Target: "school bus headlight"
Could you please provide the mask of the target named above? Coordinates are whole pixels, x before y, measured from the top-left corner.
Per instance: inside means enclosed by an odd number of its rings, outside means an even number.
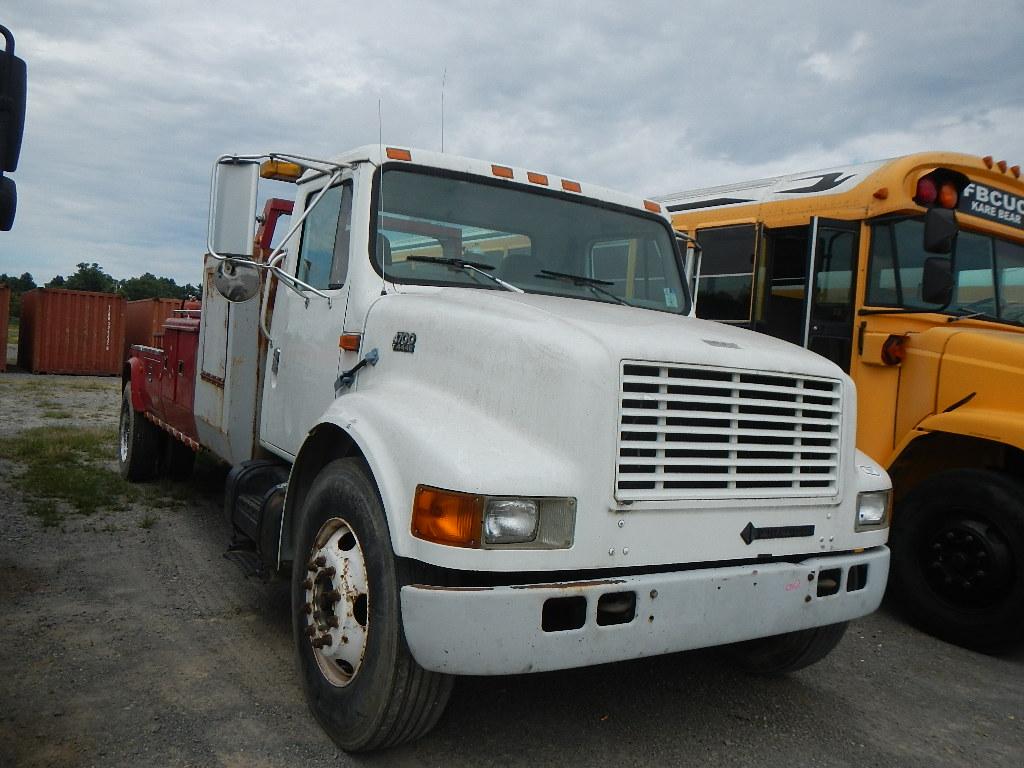
[[[860,531],[883,527],[887,522],[891,499],[891,490],[863,492],[858,494],[857,505],[857,518],[855,530]]]
[[[451,491],[420,485],[415,493],[411,530],[415,537],[443,545],[470,548],[499,549],[506,548],[529,549],[559,549],[571,547],[574,539],[575,511],[576,503],[574,498],[534,497],[530,498],[489,496]]]

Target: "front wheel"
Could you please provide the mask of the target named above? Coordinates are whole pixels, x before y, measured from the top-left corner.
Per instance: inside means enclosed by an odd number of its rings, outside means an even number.
[[[727,646],[723,650],[735,665],[749,673],[765,675],[782,675],[802,669],[821,660],[835,648],[845,634],[847,622],[835,624],[742,642]]]
[[[144,414],[134,409],[131,400],[131,383],[124,385],[119,422],[119,470],[123,478],[132,482],[138,482],[152,479],[158,475],[162,434],[158,428],[145,418]]]
[[[394,556],[380,497],[363,464],[354,458],[332,461],[317,476],[300,511],[295,550],[306,557],[293,563],[291,588],[293,635],[305,696],[314,715],[333,740],[345,751],[366,751],[392,746],[421,737],[435,725],[450,698],[453,677],[423,670],[412,657],[405,640],[400,607],[400,587],[411,580],[410,565]]]
[[[998,651],[1024,640],[1024,486],[995,471],[962,469],[948,472],[927,480],[908,495],[895,512],[891,546],[893,554],[890,587],[912,622],[931,634],[958,645],[985,652]]]

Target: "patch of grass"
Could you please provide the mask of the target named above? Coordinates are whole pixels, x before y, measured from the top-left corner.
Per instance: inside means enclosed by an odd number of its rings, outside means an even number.
[[[43,418],[54,419],[69,419],[73,416],[70,412],[56,409],[51,409],[49,410],[44,410],[42,413]]]
[[[116,449],[116,431],[108,429],[86,429],[61,426],[50,426],[30,429],[11,437],[0,438],[0,456],[23,465],[24,471],[12,478],[12,483],[27,495],[27,511],[40,518],[44,525],[56,525],[69,513],[88,515],[100,509],[122,509],[140,497],[140,491],[123,480],[118,473],[104,466]]]
[[[153,528],[156,523],[158,518],[155,515],[147,514],[138,522],[138,527],[147,530]]]
[[[20,326],[19,324],[19,320],[15,318],[11,318],[9,322],[7,333],[7,344],[17,344]]]

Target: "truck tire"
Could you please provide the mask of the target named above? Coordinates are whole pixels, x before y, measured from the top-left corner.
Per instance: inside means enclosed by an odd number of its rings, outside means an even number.
[[[892,569],[890,588],[912,622],[923,630],[949,642],[983,652],[997,652],[1024,640],[1024,487],[1004,474],[988,470],[965,469],[950,471],[927,480],[910,493],[895,511],[892,538]]]
[[[146,419],[143,413],[134,409],[131,401],[130,382],[124,386],[119,422],[119,468],[122,478],[132,482],[139,482],[153,479],[158,475],[162,434],[156,426]]]
[[[297,519],[296,542],[291,588],[293,635],[303,688],[312,713],[337,745],[350,753],[392,746],[419,738],[437,723],[451,694],[453,677],[423,670],[412,657],[404,636],[400,603],[400,587],[411,581],[411,564],[394,556],[380,495],[361,460],[350,458],[334,460],[321,470],[312,485]]]
[[[187,479],[192,473],[196,458],[196,452],[187,445],[170,435],[164,435],[166,443],[163,453],[163,474],[170,479],[179,481]]]
[[[763,675],[781,675],[796,671],[820,661],[836,647],[845,634],[847,622],[834,624],[742,642],[727,646],[723,649],[729,659],[741,669],[749,673]]]

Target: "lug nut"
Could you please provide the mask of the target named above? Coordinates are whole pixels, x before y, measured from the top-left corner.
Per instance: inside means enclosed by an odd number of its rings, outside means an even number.
[[[318,570],[316,565],[313,561],[309,561],[307,564],[307,570],[311,572]]]
[[[322,555],[315,558],[314,562],[317,567],[324,567],[326,564],[326,557]]]
[[[333,615],[327,617],[327,625],[333,628],[338,628],[340,624],[338,617]]]
[[[312,636],[316,634],[317,630],[316,626],[311,624],[307,626],[305,631],[308,636]]]
[[[329,579],[333,579],[336,574],[336,570],[333,566],[325,569],[322,573]]]
[[[307,578],[303,583],[302,585],[305,590],[311,590],[313,586],[313,584],[312,580]]]
[[[303,612],[307,615],[311,614],[312,612],[312,606],[310,603],[306,603],[303,607]]]
[[[336,602],[340,600],[342,595],[338,590],[331,590],[323,594],[323,597],[330,602]]]

